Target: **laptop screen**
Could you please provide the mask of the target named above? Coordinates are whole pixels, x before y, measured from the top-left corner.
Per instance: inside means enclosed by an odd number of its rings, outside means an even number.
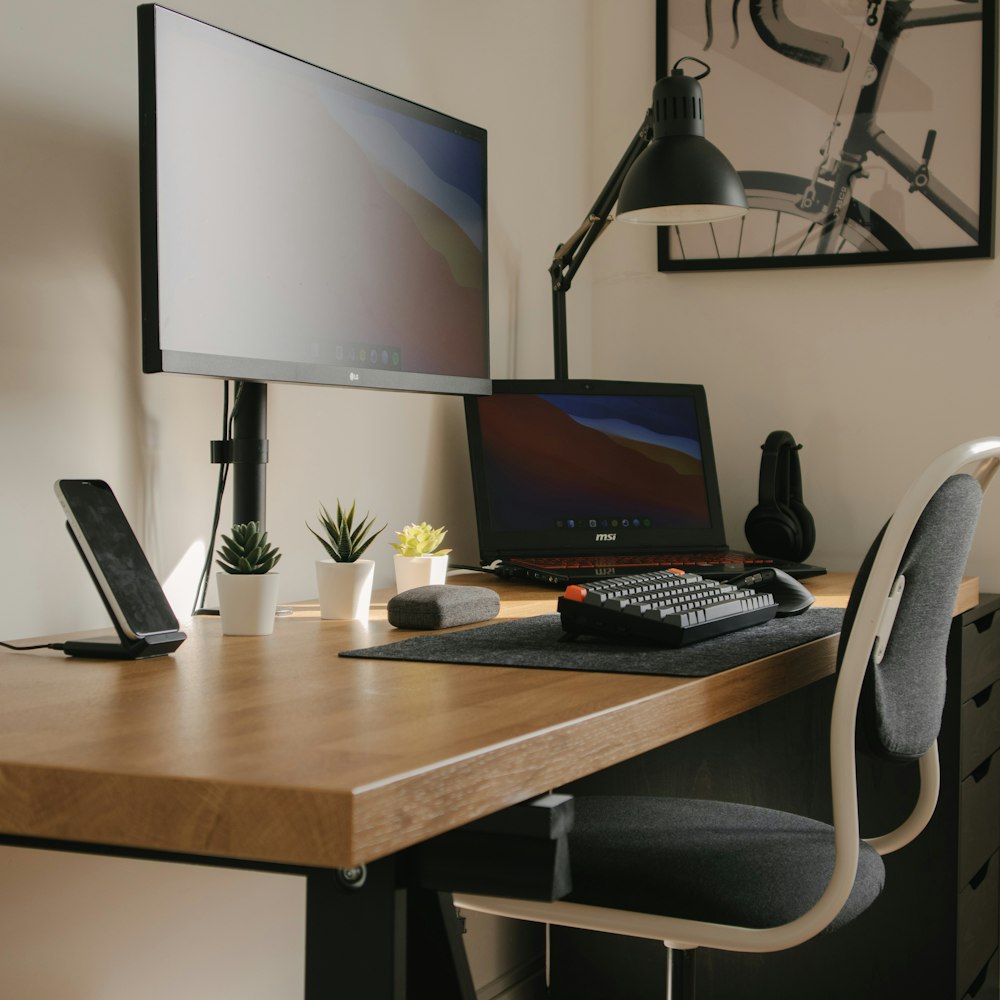
[[[492,395],[465,399],[481,556],[486,561],[510,555],[642,553],[664,550],[723,548],[725,541],[705,394],[702,386],[584,380],[495,380]]]

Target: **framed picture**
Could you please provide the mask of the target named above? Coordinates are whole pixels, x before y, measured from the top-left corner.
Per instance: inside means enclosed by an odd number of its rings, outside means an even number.
[[[996,107],[996,3],[967,0],[657,0],[657,79],[667,74],[680,57],[696,56],[712,70],[703,83],[705,136],[726,155],[743,178],[750,210],[744,218],[717,224],[660,228],[658,248],[660,271],[816,265],[992,257],[993,252]]]

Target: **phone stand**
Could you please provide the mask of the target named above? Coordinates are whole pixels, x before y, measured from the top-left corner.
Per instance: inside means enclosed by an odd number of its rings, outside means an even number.
[[[125,634],[118,623],[115,613],[98,582],[83,552],[70,524],[66,521],[66,528],[97,590],[115,628],[116,635],[96,638],[92,640],[67,640],[62,645],[63,652],[68,655],[93,658],[132,659],[150,658],[171,653],[186,639],[186,634],[177,630],[151,634],[145,637],[131,638]]]

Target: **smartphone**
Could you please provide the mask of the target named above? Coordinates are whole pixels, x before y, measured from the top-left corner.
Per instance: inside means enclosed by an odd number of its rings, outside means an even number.
[[[143,639],[163,633],[177,632],[179,623],[141,547],[111,489],[106,482],[99,480],[61,480],[56,481],[55,491],[65,512],[70,530],[121,633],[130,639]]]

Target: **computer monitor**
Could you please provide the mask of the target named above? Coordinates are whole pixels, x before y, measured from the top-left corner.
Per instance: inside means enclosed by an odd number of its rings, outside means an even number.
[[[274,381],[461,394],[489,392],[487,208],[487,143],[485,130],[154,4],[138,7],[140,184],[143,370],[219,377],[253,384],[244,418],[255,438],[265,426],[266,383]],[[234,520],[264,520],[262,463],[251,474],[261,477],[246,505],[234,504]]]

